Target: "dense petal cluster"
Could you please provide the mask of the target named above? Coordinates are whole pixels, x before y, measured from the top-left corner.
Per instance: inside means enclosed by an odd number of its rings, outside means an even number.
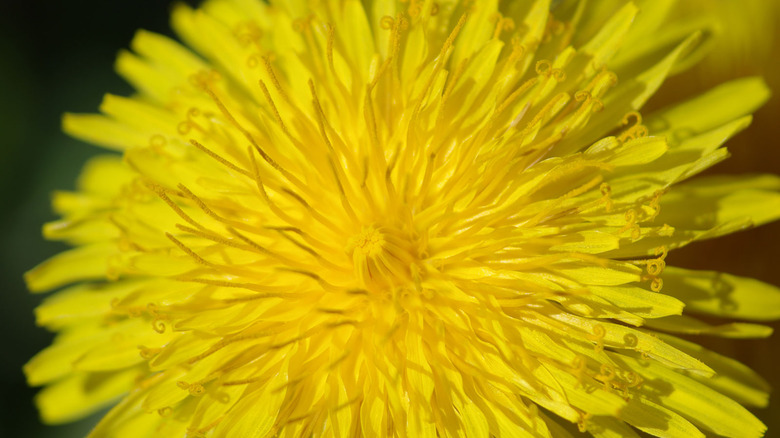
[[[45,236],[75,245],[26,274],[31,291],[44,291],[70,284],[36,309],[38,322],[60,334],[24,368],[32,385],[46,385],[37,398],[44,421],[66,422],[120,400],[93,431],[93,436],[336,437],[567,437],[567,422],[598,437],[637,436],[635,429],[660,437],[704,437],[704,432],[733,437],[761,437],[766,427],[743,407],[767,404],[767,385],[747,367],[676,336],[680,333],[762,338],[770,329],[746,322],[711,325],[689,315],[698,313],[761,321],[780,317],[780,290],[749,278],[666,267],[665,256],[674,248],[780,218],[780,178],[770,176],[689,178],[727,157],[724,141],[750,124],[750,115],[769,95],[761,79],[749,78],[726,84],[693,100],[644,116],[637,112],[668,75],[687,63],[703,36],[685,25],[663,28],[667,2],[599,2],[464,0],[209,0],[198,11],[179,4],[173,11],[173,28],[194,52],[163,36],[140,31],[116,68],[138,91],[134,97],[105,96],[100,115],[67,114],[63,123],[67,133],[122,153],[96,157],[85,166],[77,191],[56,193],[53,206],[63,219],[45,226]]]

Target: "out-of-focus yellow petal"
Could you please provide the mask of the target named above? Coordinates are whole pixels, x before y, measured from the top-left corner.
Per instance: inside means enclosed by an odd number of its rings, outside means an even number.
[[[752,414],[739,404],[718,392],[676,371],[637,357],[630,357],[623,355],[609,354],[617,363],[630,368],[643,378],[642,392],[655,393],[660,405],[675,411],[685,405],[685,414],[695,425],[706,431],[711,431],[732,438],[746,437],[757,438],[763,436],[766,427]]]
[[[143,30],[139,30],[135,35],[131,43],[131,47],[137,53],[154,62],[158,65],[164,65],[171,69],[172,73],[180,77],[195,74],[198,70],[206,68],[206,64],[189,50],[177,42],[167,37],[156,33]]]
[[[640,11],[634,2],[626,2],[609,20],[600,27],[599,32],[581,49],[585,52],[593,56],[593,62],[596,67],[601,66],[611,58],[623,42],[625,37],[628,32],[635,17]]]
[[[108,259],[118,252],[114,243],[100,243],[75,248],[57,255],[37,266],[25,274],[25,280],[30,290],[34,292],[44,292],[77,281],[100,279],[105,279],[108,271]]]
[[[649,434],[663,438],[682,438],[691,437],[704,438],[705,436],[697,427],[680,415],[671,410],[667,409],[653,401],[646,399],[637,397],[630,402],[620,414],[620,417],[630,424]]]
[[[147,98],[159,103],[166,102],[171,95],[173,89],[178,85],[172,76],[144,59],[128,51],[122,51],[117,58],[115,66],[116,71]]]
[[[124,282],[122,283],[94,284],[81,284],[70,287],[53,296],[46,299],[40,306],[35,309],[36,320],[37,324],[53,329],[60,329],[73,324],[82,322],[87,319],[98,318],[111,310],[111,304],[114,299],[118,299],[140,286],[140,283],[132,282]]]
[[[133,147],[142,146],[148,144],[149,136],[130,127],[124,124],[102,115],[82,114],[74,114],[70,113],[63,116],[62,122],[63,130],[74,137],[111,149],[118,150],[124,150]]]
[[[675,333],[720,336],[730,338],[738,338],[742,339],[757,338],[764,338],[770,336],[773,330],[768,326],[757,324],[736,322],[719,325],[711,325],[686,315],[676,315],[650,320],[647,321],[647,327],[657,330]]]
[[[678,138],[684,138],[707,131],[755,111],[769,98],[769,90],[764,80],[758,77],[749,77],[732,81],[718,86],[694,98],[653,113],[648,117],[647,125],[655,134],[668,136],[671,142]]]
[[[706,363],[712,367],[715,372],[713,376],[706,378],[693,374],[689,375],[704,385],[709,386],[741,403],[758,407],[765,407],[769,400],[769,392],[771,388],[767,382],[755,372],[738,361],[706,349],[697,344],[670,335],[662,334],[659,336],[670,344],[683,351],[701,358]]]
[[[130,369],[119,373],[103,373],[99,374],[87,373],[75,374],[44,389],[36,396],[36,403],[40,410],[43,421],[50,424],[59,424],[71,421],[93,412],[109,404],[132,388],[134,381],[139,375],[139,369]]]
[[[718,272],[689,270],[674,267],[670,267],[664,271],[665,292],[677,298],[686,303],[686,309],[694,312],[729,317],[760,321],[766,321],[780,318],[780,289],[775,286],[753,279]]]
[[[661,200],[661,212],[657,218],[658,222],[667,223],[676,228],[692,230],[709,228],[720,224],[747,219],[757,226],[780,218],[780,178],[769,176],[758,176],[749,178],[719,177],[702,178],[679,185]],[[770,180],[774,180],[774,187],[764,189],[759,185]],[[757,184],[750,184],[753,180]]]
[[[113,196],[120,191],[123,186],[131,181],[136,177],[133,173],[123,162],[121,157],[113,155],[99,155],[90,159],[83,168],[78,180],[77,186],[79,190],[84,192],[107,196]]]

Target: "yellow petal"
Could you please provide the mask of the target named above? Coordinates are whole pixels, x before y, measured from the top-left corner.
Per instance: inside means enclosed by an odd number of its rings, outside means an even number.
[[[640,281],[640,276],[641,270],[635,266],[631,265],[617,266],[613,268],[594,266],[571,267],[565,266],[560,266],[556,271],[565,276],[579,282],[584,285],[614,286],[634,282]]]
[[[661,406],[684,414],[689,420],[702,429],[732,438],[758,438],[762,436],[766,428],[756,417],[739,404],[716,391],[676,371],[655,362],[613,353],[608,353],[613,360],[622,367],[631,369],[643,378],[643,386],[640,391],[657,398]]]
[[[685,304],[673,295],[666,293],[668,289],[664,289],[664,293],[652,292],[638,287],[626,286],[613,286],[609,287],[595,286],[591,286],[587,289],[592,293],[612,303],[622,309],[644,318],[654,318],[681,314]],[[665,287],[669,288],[668,284],[665,283]],[[664,275],[664,279],[668,278]]]
[[[462,409],[461,414],[465,432],[464,436],[471,437],[485,437],[489,436],[489,424],[484,413],[473,404],[465,404]]]
[[[696,17],[688,17],[684,20],[675,19],[675,11],[671,10],[677,2],[673,0],[660,0],[651,1],[643,0],[639,2],[640,13],[637,17],[626,38],[625,43],[610,64],[622,75],[636,74],[636,67],[645,64],[663,53],[667,53],[691,35],[698,33],[702,35],[701,40],[691,47],[677,59],[670,72],[674,74],[689,67],[707,54],[712,45],[717,25],[712,18],[704,15]],[[655,38],[646,38],[652,34]]]
[[[176,128],[179,121],[175,114],[170,111],[164,110],[158,106],[133,98],[128,98],[107,94],[104,97],[100,107],[101,112],[111,117],[120,124],[135,129],[140,133],[144,133],[148,136],[146,142],[137,146],[145,146],[150,143],[152,135],[158,134],[173,135],[177,135]]]
[[[698,335],[710,335],[731,338],[749,339],[750,338],[764,338],[770,336],[773,330],[771,327],[757,324],[743,323],[730,323],[718,325],[711,325],[685,315],[679,315],[647,320],[646,326],[653,329],[675,333]]]
[[[667,369],[682,369],[705,375],[712,375],[712,369],[698,359],[683,352],[659,340],[655,337],[643,331],[620,325],[586,318],[582,318],[568,314],[550,315],[554,319],[585,331],[594,343],[603,342],[603,346],[608,346],[616,349],[640,351],[650,356]]]
[[[639,13],[638,7],[632,2],[628,2],[610,17],[609,21],[602,26],[598,34],[581,49],[586,53],[593,55],[593,66],[599,66],[604,65],[614,54],[623,42],[627,32],[630,28],[635,16]]]
[[[496,67],[499,56],[504,46],[502,41],[493,39],[488,42],[472,56],[458,81],[458,85],[455,86],[450,97],[450,107],[456,109],[452,117],[456,119],[463,117],[465,112],[472,108],[476,100],[489,80],[493,77],[493,73]],[[490,99],[488,97],[482,105],[490,103]],[[497,91],[494,88],[489,91]],[[479,101],[475,104],[480,105]]]
[[[195,73],[201,69],[205,68],[206,64],[187,49],[172,39],[156,33],[143,30],[139,30],[135,35],[131,43],[132,48],[135,52],[158,65],[165,66],[171,70],[173,74],[186,78],[190,75]]]
[[[90,245],[79,247],[59,254],[53,257],[25,273],[25,280],[31,292],[44,292],[73,282],[86,280],[105,279],[108,268],[107,261],[110,257],[118,253],[115,245],[111,243],[98,243]]]
[[[672,138],[677,138],[681,135],[686,136],[705,132],[751,113],[764,104],[771,94],[764,80],[758,77],[748,77],[723,84],[695,98],[654,113],[647,118],[646,125],[656,135],[666,135]],[[681,134],[674,134],[677,130]]]
[[[377,0],[372,2],[370,11],[367,10],[370,24],[371,24],[376,46],[376,51],[380,54],[382,59],[387,59],[390,48],[388,45],[392,34],[392,29],[386,29],[382,28],[381,24],[383,17],[395,17],[397,12],[398,3],[394,0]]]
[[[38,353],[24,365],[23,369],[29,385],[36,386],[48,383],[59,379],[71,373],[73,369],[72,364],[78,357],[100,342],[100,331],[93,326],[81,326],[61,333],[55,340],[53,344]]]
[[[85,245],[117,239],[120,235],[119,231],[116,226],[104,218],[97,216],[97,217],[69,220],[61,220],[44,224],[43,229],[43,234],[47,239],[64,241],[72,245]]]
[[[243,395],[241,399],[229,412],[227,417],[219,425],[213,433],[216,438],[228,437],[255,436],[263,437],[269,435],[273,429],[275,419],[285,397],[287,391],[283,389],[287,379],[286,373],[279,373],[260,388],[253,388]]]
[[[112,196],[116,196],[124,185],[130,183],[136,176],[123,162],[122,157],[115,155],[99,155],[90,158],[84,166],[78,178],[77,186],[80,191],[99,195]]]
[[[626,402],[618,395],[598,387],[585,389],[579,382],[576,377],[553,366],[544,366],[545,369],[550,372],[559,386],[563,389],[565,394],[572,406],[595,415],[602,415],[615,416],[625,406]]]
[[[596,416],[585,421],[585,426],[588,433],[597,438],[640,438],[638,434],[629,426],[622,421],[615,418],[604,416]]]
[[[550,298],[551,301],[555,301],[562,305],[565,309],[574,314],[591,318],[607,318],[617,320],[633,326],[641,326],[644,322],[643,318],[631,313],[604,300],[597,296],[588,294],[581,295],[554,297]]]
[[[613,234],[607,233],[600,230],[587,230],[566,235],[556,236],[567,242],[550,247],[550,251],[563,252],[576,252],[588,254],[597,254],[619,248],[619,238]]]
[[[705,436],[699,429],[677,413],[640,396],[641,397],[634,397],[619,415],[621,419],[643,431],[660,438],[704,438]]]
[[[629,166],[640,165],[652,162],[664,154],[668,149],[665,139],[657,137],[648,137],[628,141],[613,151],[615,154],[606,161],[615,166]]]
[[[169,100],[175,87],[181,85],[177,80],[168,73],[144,59],[127,51],[121,51],[115,63],[115,70],[136,89],[140,92],[147,98],[159,103],[163,103]],[[148,139],[141,144],[147,144]]]
[[[121,151],[131,147],[143,146],[148,144],[150,136],[146,133],[140,132],[124,124],[102,115],[82,114],[77,114],[67,113],[62,118],[63,131],[72,136],[93,144],[96,144],[107,148]]]
[[[55,212],[63,216],[84,216],[94,211],[105,210],[111,206],[111,200],[99,195],[92,195],[81,192],[73,192],[55,191],[52,196],[52,207]]]
[[[568,430],[564,429],[558,421],[552,419],[546,415],[542,411],[539,414],[540,419],[542,419],[549,428],[550,437],[557,438],[574,438]]]
[[[656,191],[668,188],[672,184],[683,180],[709,167],[726,156],[726,151],[718,149],[724,142],[747,127],[751,121],[749,116],[734,121],[704,133],[683,138],[667,139],[667,143],[675,145],[654,161],[638,166],[631,166],[617,169],[609,175],[607,181],[612,189],[614,202],[630,202],[634,199],[653,196]]]
[[[89,434],[88,438],[100,438],[108,436],[119,438],[133,438],[139,436],[153,436],[164,418],[157,413],[148,412],[140,408],[140,400],[142,399],[143,391],[133,391],[106,414]]]
[[[35,401],[40,411],[42,420],[49,424],[59,424],[75,420],[110,404],[118,397],[130,390],[140,371],[135,368],[118,373],[83,373],[75,374],[42,390],[36,397]]]
[[[473,4],[473,10],[471,10],[467,20],[456,41],[454,52],[452,56],[451,65],[456,66],[460,65],[464,59],[472,57],[474,53],[482,47],[491,37],[495,27],[495,23],[490,20],[497,14],[498,6],[498,0],[485,0]]]
[[[345,52],[350,54],[351,61],[358,76],[362,79],[362,83],[368,83],[369,67],[375,52],[374,41],[369,23],[364,8],[359,0],[347,0],[343,5],[343,21],[338,29],[343,29],[344,35],[343,41],[346,46]]]
[[[689,36],[678,45],[659,62],[649,69],[636,76],[637,82],[645,84],[644,88],[632,101],[633,108],[641,108],[644,104],[661,85],[680,58],[686,54],[699,42],[702,36],[700,31]]]
[[[105,337],[99,344],[92,347],[72,362],[74,370],[78,370],[98,372],[117,370],[140,363],[144,360],[139,351],[139,346],[150,348],[162,348],[175,336],[170,332],[160,334],[153,329],[151,322],[136,318],[126,322],[122,331],[118,331],[110,337]]]
[[[661,212],[656,219],[661,223],[666,223],[678,229],[701,230],[732,222],[748,220],[757,226],[780,218],[780,189],[767,190],[753,187],[757,187],[769,178],[773,178],[780,184],[780,177],[746,177],[742,178],[717,176],[704,178],[675,186],[671,192],[661,198]],[[755,184],[750,183],[757,179]]]
[[[780,316],[780,288],[754,279],[735,276],[728,274],[710,271],[697,271],[673,267],[669,267],[663,273],[665,293],[675,297],[686,303],[686,309],[693,312],[729,317],[760,321],[777,320]]]
[[[697,344],[670,335],[660,334],[661,339],[679,349],[699,358],[713,368],[715,374],[708,378],[692,374],[690,376],[701,383],[743,404],[758,407],[766,407],[769,401],[769,393],[771,389],[767,381],[745,365],[734,359],[729,358],[709,350]]]
[[[123,282],[96,284],[80,284],[66,289],[44,300],[42,304],[35,309],[36,320],[37,324],[53,329],[61,329],[66,326],[103,316],[111,310],[111,304],[113,300],[117,300],[139,287],[139,283],[127,281]]]

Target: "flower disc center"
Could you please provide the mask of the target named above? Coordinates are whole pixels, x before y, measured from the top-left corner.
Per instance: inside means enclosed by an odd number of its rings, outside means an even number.
[[[400,286],[411,281],[412,277],[412,267],[418,259],[416,248],[411,239],[399,230],[392,228],[372,225],[363,228],[360,233],[350,239],[347,250],[352,256],[355,273],[363,286],[370,290],[377,291]]]

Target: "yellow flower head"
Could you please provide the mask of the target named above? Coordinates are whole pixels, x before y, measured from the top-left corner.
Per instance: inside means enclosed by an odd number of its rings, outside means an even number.
[[[728,83],[690,101],[648,115],[637,112],[671,71],[689,60],[703,35],[684,26],[664,27],[669,2],[498,0],[209,0],[197,11],[180,4],[173,11],[173,27],[193,51],[159,35],[140,31],[116,68],[139,91],[134,97],[105,96],[100,115],[65,115],[63,128],[72,135],[122,153],[97,157],[86,165],[77,191],[56,193],[53,207],[63,218],[44,227],[45,236],[75,245],[27,273],[29,289],[38,292],[70,284],[36,309],[38,323],[59,333],[54,343],[25,365],[29,383],[46,386],[36,399],[45,422],[66,422],[120,400],[92,432],[94,437],[567,437],[567,423],[598,437],[637,437],[635,429],[660,437],[704,437],[704,433],[743,438],[762,436],[766,427],[743,407],[767,404],[767,385],[747,367],[676,336],[680,333],[762,338],[771,330],[752,323],[709,325],[688,313],[763,320],[780,317],[780,290],[752,279],[666,267],[669,250],[780,218],[780,178],[772,176],[689,178],[727,157],[723,142],[750,124],[750,115],[769,95],[761,79],[748,78]]]

